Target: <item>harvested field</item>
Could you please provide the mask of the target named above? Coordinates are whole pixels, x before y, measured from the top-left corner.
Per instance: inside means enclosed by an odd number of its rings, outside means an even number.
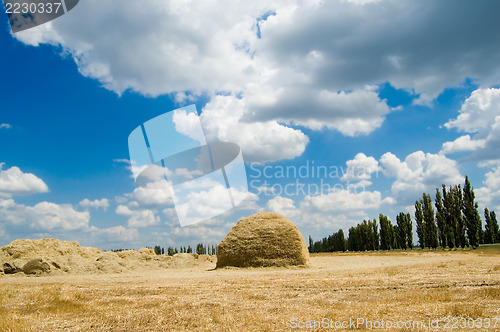
[[[302,325],[314,327],[315,321],[332,324],[364,319],[376,324],[384,320],[384,324],[402,322],[415,324],[409,327],[376,330],[412,331],[421,330],[450,330],[444,328],[447,317],[451,327],[454,319],[467,319],[476,329],[466,328],[457,330],[500,330],[500,300],[500,250],[489,250],[424,252],[395,252],[328,254],[311,255],[310,268],[232,268],[214,269],[215,263],[179,268],[126,273],[37,276],[18,276],[6,275],[0,277],[0,331],[194,331],[198,330],[231,331],[286,331]],[[427,328],[429,320],[440,320],[438,329]],[[490,318],[490,328],[479,329],[479,318],[484,325]],[[346,329],[368,330],[366,325],[351,326]],[[317,322],[315,327],[307,331],[322,330]],[[424,322],[424,328],[418,325],[420,321]]]

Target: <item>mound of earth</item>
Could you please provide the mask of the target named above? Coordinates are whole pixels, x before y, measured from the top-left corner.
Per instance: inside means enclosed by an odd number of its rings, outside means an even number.
[[[218,245],[217,256],[217,268],[229,266],[242,267],[258,267],[281,266],[308,265],[309,260],[309,254],[306,244],[302,235],[296,226],[287,218],[277,213],[269,212],[262,212],[242,219],[237,223],[222,242]]]
[[[40,240],[17,240],[6,246],[0,248],[0,275],[10,274],[25,275],[87,274],[102,273],[114,273],[155,270],[167,268],[186,268],[213,263],[212,258],[190,254],[177,254],[173,256],[155,254],[153,249],[143,248],[138,251],[134,250],[128,250],[117,252],[104,252],[97,248],[81,247],[78,242],[61,241],[56,239],[42,239]]]

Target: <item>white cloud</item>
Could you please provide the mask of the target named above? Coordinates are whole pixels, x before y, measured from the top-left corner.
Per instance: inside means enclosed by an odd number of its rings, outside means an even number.
[[[215,245],[223,239],[230,229],[229,225],[224,225],[221,227],[211,227],[198,224],[188,227],[179,227],[172,229],[168,232],[160,234],[163,241],[167,241],[173,244],[175,243],[179,244],[193,243],[191,242],[208,244],[212,243]]]
[[[304,234],[320,234],[325,235],[325,228],[334,231],[342,228],[346,231],[350,227],[365,219],[369,219],[371,215],[378,214],[382,205],[392,204],[389,198],[382,199],[381,193],[377,191],[368,191],[364,190],[357,192],[353,190],[344,189],[342,190],[335,190],[328,193],[314,196],[306,196],[301,202],[295,202],[291,199],[286,197],[277,196],[267,202],[266,209],[280,213],[291,219],[301,230]]]
[[[346,161],[346,164],[348,167],[345,173],[341,178],[342,181],[355,181],[370,180],[373,173],[378,173],[380,168],[377,160],[371,156],[369,157],[362,153],[358,153],[353,160]],[[368,185],[368,182],[364,182],[365,185]]]
[[[97,199],[92,201],[86,198],[80,202],[80,206],[96,208],[96,209],[103,208],[105,212],[108,209],[109,205],[109,200],[106,198],[101,199],[99,200]]]
[[[90,218],[88,211],[80,212],[75,210],[71,205],[67,204],[60,205],[47,202],[41,202],[32,207],[27,207],[27,211],[32,217],[32,224],[43,229],[49,229],[61,228],[66,230],[70,230],[87,228]]]
[[[89,224],[90,216],[89,211],[76,211],[70,204],[58,204],[47,202],[43,202],[39,203],[34,206],[28,206],[14,202],[12,199],[4,200],[0,200],[0,219],[9,225],[18,227],[27,226],[33,229],[40,230],[70,230],[87,229]]]
[[[390,109],[385,101],[380,100],[376,91],[372,88],[360,89],[347,93],[342,91],[338,92],[325,89],[312,89],[306,85],[289,86],[285,81],[267,85],[259,85],[246,91],[245,97],[248,107],[246,118],[255,121],[262,121],[277,120],[285,123],[303,126],[315,130],[326,128],[336,130],[347,136],[367,135],[381,126]]]
[[[212,99],[205,109],[213,134],[237,141],[251,160],[264,161],[294,158],[303,152],[309,140],[302,132],[282,125],[289,124],[304,126],[314,130],[325,128],[337,130],[348,136],[368,134],[380,127],[390,109],[373,87],[388,82],[395,87],[413,92],[420,103],[429,103],[447,87],[460,85],[467,78],[474,78],[481,86],[492,86],[499,76],[496,54],[500,53],[500,45],[490,42],[496,38],[497,6],[494,2],[480,5],[474,2],[455,3],[448,1],[426,3],[403,1],[239,1],[235,0],[196,2],[151,0],[141,4],[131,0],[122,0],[119,7],[113,2],[89,0],[79,4],[71,13],[44,25],[14,36],[29,45],[44,43],[63,46],[64,53],[73,57],[82,75],[99,80],[105,88],[120,93],[128,89],[150,96],[169,94],[180,101],[204,94]],[[220,106],[222,97],[213,97],[216,92],[224,92],[232,101]],[[481,24],[475,24],[471,15],[481,18]],[[265,19],[261,19],[266,12],[272,14]]]
[[[472,140],[470,135],[464,135],[451,142],[447,142],[443,143],[441,152],[445,154],[450,154],[458,152],[473,151],[478,150],[476,149],[484,148],[486,140],[482,139],[476,140]]]
[[[214,90],[234,90],[248,79],[248,72],[251,72],[251,55],[247,51],[248,46],[256,37],[254,29],[255,19],[268,10],[268,4],[262,7],[255,3],[241,3],[233,1],[195,3],[180,1],[151,0],[140,4],[131,0],[121,0],[118,7],[115,2],[104,2],[97,0],[89,0],[80,3],[72,12],[50,23],[13,35],[18,39],[30,45],[36,45],[40,43],[61,44],[74,59],[82,75],[100,80],[105,87],[118,93],[131,89],[146,95],[155,96],[173,92]]]
[[[417,199],[424,193],[434,194],[435,188],[440,188],[442,184],[453,185],[463,182],[463,178],[457,168],[457,162],[444,156],[445,155],[425,153],[420,150],[409,155],[402,161],[393,154],[389,152],[383,155],[379,161],[382,167],[382,172],[388,177],[392,177],[396,179],[392,185],[392,198],[400,204],[408,204]]]
[[[57,45],[64,42],[57,30],[57,28],[53,26],[53,22],[48,22],[34,28],[13,34],[13,37],[16,38],[27,45],[34,46],[38,46],[41,44]]]
[[[271,186],[267,186],[263,185],[259,186],[255,186],[253,182],[251,180],[250,183],[249,190],[254,190],[258,196],[259,195],[263,194],[264,195],[275,195],[277,191],[277,189]]]
[[[487,207],[491,210],[500,211],[500,164],[498,164],[491,171],[485,174],[485,178],[483,182],[484,186],[479,188],[475,189],[476,198],[479,204],[483,207]]]
[[[11,129],[12,127],[12,125],[6,123],[2,123],[1,125],[0,123],[0,129]]]
[[[207,188],[203,186],[197,187],[196,190],[184,190],[187,188],[181,188],[177,191],[174,199],[175,203],[175,208],[181,225],[188,225],[205,220],[210,219],[229,211],[233,208],[230,198],[230,193],[225,186],[219,183],[216,183],[212,186]],[[234,196],[239,195],[238,191],[233,188],[232,192],[235,202],[239,200]]]
[[[462,136],[451,142],[444,142],[442,149],[442,153],[449,154],[456,152],[473,151],[469,159],[480,160],[500,160],[500,151],[497,146],[500,142],[500,89],[491,88],[489,89],[481,88],[472,92],[471,96],[465,100],[461,107],[459,116],[455,119],[451,120],[444,125],[449,129],[456,129],[460,132],[465,132],[474,134],[474,136],[466,135]]]
[[[173,204],[173,201],[171,187],[171,183],[165,180],[160,180],[158,181],[149,183],[144,187],[139,187],[135,188],[131,194],[126,195],[142,206],[152,206],[169,205]]]
[[[278,9],[275,14],[261,24],[263,38],[256,44],[258,56],[268,61],[268,68],[291,68],[311,86],[333,91],[342,90],[357,90],[368,84],[387,82],[398,88],[405,88],[420,95],[420,102],[431,102],[445,87],[460,84],[467,77],[479,78],[479,84],[497,83],[498,71],[494,57],[486,52],[495,36],[496,17],[489,11],[497,8],[462,2],[458,7],[454,2],[441,1],[430,4],[401,1],[382,1],[361,6],[352,3],[335,1],[326,1],[315,5],[305,2]],[[473,14],[482,16],[482,26],[464,24],[464,19]],[[447,17],[446,23],[441,19]],[[497,52],[500,47],[495,46]]]
[[[457,118],[446,123],[445,127],[449,129],[456,128],[458,131],[472,133],[479,132],[483,130],[491,128],[492,125],[496,116],[500,115],[500,89],[496,89],[492,88],[488,89],[481,88],[472,92],[471,96],[465,100],[461,107],[459,116]]]
[[[230,211],[228,211],[228,213],[232,213],[232,212],[240,210],[240,211],[244,210],[261,211],[262,209],[263,208],[258,205],[259,197],[259,196],[253,193],[249,192],[248,192],[245,197],[243,201]],[[241,194],[243,193],[238,193]]]
[[[119,163],[123,163],[129,165],[131,165],[131,161],[128,159],[114,159],[113,162]]]
[[[6,197],[10,197],[13,195],[29,195],[39,193],[45,193],[49,191],[47,186],[44,181],[34,175],[30,173],[24,173],[17,167],[11,167],[10,169],[2,170],[4,164],[0,162],[0,196]]]
[[[89,230],[93,233],[98,236],[105,236],[107,241],[115,242],[119,241],[120,242],[132,242],[138,239],[140,233],[134,228],[128,228],[121,226],[117,226],[108,228],[100,229],[92,225]]]
[[[289,218],[293,218],[300,215],[300,211],[296,207],[292,199],[280,196],[276,196],[267,202],[266,206],[266,210],[267,210],[279,213]]]
[[[119,205],[114,212],[118,215],[128,217],[128,221],[127,225],[131,228],[142,228],[152,226],[158,224],[160,220],[158,216],[155,215],[155,211],[147,209],[139,209],[135,210],[128,207],[124,205]]]
[[[251,162],[255,161],[260,162],[274,161],[284,159],[292,159],[301,155],[304,151],[309,141],[308,137],[300,130],[290,128],[280,124],[276,121],[272,120],[261,122],[243,122],[242,118],[244,114],[245,105],[245,101],[231,96],[216,96],[205,107],[201,116],[203,126],[206,131],[208,140],[213,139],[237,143],[241,148],[246,162]]]
[[[345,190],[335,190],[330,193],[317,196],[306,196],[303,202],[300,203],[301,210],[310,209],[321,211],[324,213],[350,213],[358,211],[362,211],[372,209],[378,209],[382,203],[381,193],[377,191],[369,192],[371,191],[362,191],[358,193]]]
[[[172,120],[175,125],[176,131],[189,137],[200,142],[201,145],[206,144],[205,134],[204,134],[198,115],[193,114],[192,112],[188,114],[185,110],[175,110],[173,115]]]

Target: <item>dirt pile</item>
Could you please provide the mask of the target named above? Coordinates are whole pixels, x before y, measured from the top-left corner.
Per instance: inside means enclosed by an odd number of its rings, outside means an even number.
[[[195,254],[178,254],[173,256],[163,255],[156,255],[152,249],[143,248],[138,251],[134,250],[129,250],[118,252],[104,252],[97,248],[81,247],[78,242],[61,241],[56,239],[43,239],[41,240],[17,240],[6,246],[0,248],[0,275],[10,274],[23,275],[91,274],[98,273],[116,273],[155,270],[167,268],[188,268],[213,263],[210,258],[204,258]]]
[[[267,212],[262,212],[240,220],[233,228],[222,242],[218,245],[217,256],[217,268],[228,266],[243,267],[257,267],[280,266],[307,265],[309,260],[309,253],[303,237],[297,227],[287,218],[277,213]]]

